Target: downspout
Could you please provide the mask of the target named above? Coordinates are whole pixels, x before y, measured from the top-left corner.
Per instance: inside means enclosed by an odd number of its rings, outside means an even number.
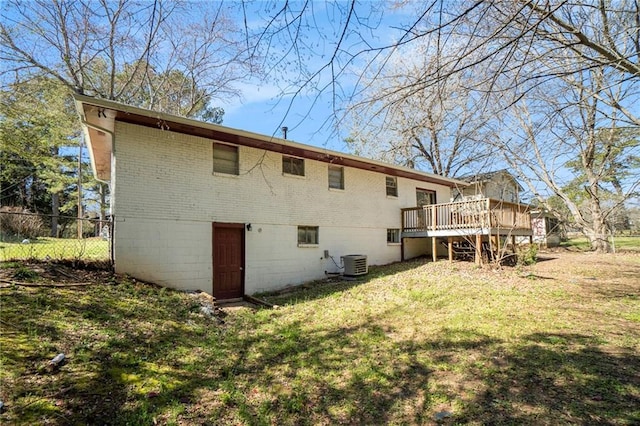
[[[88,128],[92,128],[110,135],[111,137],[111,153],[112,163],[110,166],[113,168],[112,173],[115,169],[114,165],[115,161],[116,143],[115,132],[94,124],[87,122],[82,113],[81,124]],[[110,236],[111,242],[109,255],[112,267],[115,267],[115,258],[114,247],[116,224],[115,217],[113,209],[111,209],[111,230]],[[114,206],[114,196],[113,191],[110,190],[110,200],[112,208]],[[98,181],[108,185],[112,188],[111,182],[93,177]]]

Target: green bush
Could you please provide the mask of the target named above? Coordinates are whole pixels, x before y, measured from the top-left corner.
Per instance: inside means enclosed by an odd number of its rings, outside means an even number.
[[[535,244],[530,244],[525,248],[519,247],[517,251],[517,264],[521,266],[526,266],[535,264],[537,260],[538,246]]]

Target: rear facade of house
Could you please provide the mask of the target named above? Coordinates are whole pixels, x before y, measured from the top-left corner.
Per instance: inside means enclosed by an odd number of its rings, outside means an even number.
[[[426,243],[411,239],[401,240],[401,208],[413,206],[427,192],[436,200],[448,201],[456,181],[317,148],[170,116],[162,115],[109,102],[82,97],[75,99],[84,124],[96,175],[110,182],[113,221],[113,254],[116,271],[172,288],[204,291],[223,299],[277,289],[324,277],[329,273],[341,272],[341,256],[356,254],[366,255],[368,264],[385,264],[424,254]]]

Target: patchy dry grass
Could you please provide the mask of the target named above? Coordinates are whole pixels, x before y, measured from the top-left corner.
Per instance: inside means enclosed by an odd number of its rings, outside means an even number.
[[[11,286],[1,289],[1,398],[7,408],[0,420],[9,424],[304,424],[559,424],[638,424],[640,418],[640,258],[637,254],[597,256],[583,253],[542,254],[542,261],[528,268],[480,269],[469,263],[427,263],[416,261],[376,268],[362,281],[314,282],[294,292],[263,296],[281,307],[274,310],[228,309],[224,324],[200,313],[195,297],[118,277],[100,276],[96,284],[84,287],[50,288]],[[48,372],[45,363],[60,351],[69,359],[57,372]],[[33,266],[14,264],[2,270],[5,277]],[[41,273],[31,281],[43,282],[49,274]]]

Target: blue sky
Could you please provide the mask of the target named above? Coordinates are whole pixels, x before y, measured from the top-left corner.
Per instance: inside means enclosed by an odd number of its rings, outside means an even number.
[[[278,87],[255,83],[255,85],[243,84],[243,99],[224,106],[225,112],[223,125],[248,131],[281,137],[281,126],[289,127],[288,138],[297,142],[343,151],[347,148],[341,138],[333,132],[326,121],[333,114],[326,95],[320,95],[320,101],[312,106],[312,99],[306,95],[294,99],[290,96],[282,96]]]
[[[283,95],[282,85],[287,76],[272,80],[268,75],[266,80],[253,83],[243,83],[240,87],[243,93],[242,99],[221,105],[225,110],[223,125],[263,134],[281,137],[281,126],[288,126],[288,139],[303,143],[344,152],[349,151],[343,139],[348,136],[348,129],[343,126],[336,131],[332,121],[333,114],[332,95],[330,88],[319,94],[304,92],[294,97],[290,95]],[[312,5],[313,13],[307,12],[306,17],[314,27],[305,33],[306,40],[316,46],[307,63],[310,71],[315,71],[324,65],[333,51],[335,41],[339,39],[343,26],[341,21],[346,15],[345,11],[336,9],[348,4],[338,2],[338,5],[315,1]],[[360,38],[366,38],[368,43],[375,45],[389,44],[399,33],[398,28],[404,20],[416,19],[405,9],[394,9],[392,14],[387,7],[384,14],[375,10],[371,13],[370,7],[373,3],[364,2],[359,8],[359,18],[366,19],[376,28],[369,32],[347,35],[344,46],[355,51],[362,48],[363,44]],[[342,76],[340,80],[341,89],[348,91],[354,88],[349,76]],[[248,25],[260,28],[265,24],[260,19],[260,9]],[[331,78],[328,70],[317,79],[320,84],[327,84]],[[258,8],[265,3],[257,2]],[[288,92],[297,89],[289,87]],[[236,19],[243,19],[240,14]]]

